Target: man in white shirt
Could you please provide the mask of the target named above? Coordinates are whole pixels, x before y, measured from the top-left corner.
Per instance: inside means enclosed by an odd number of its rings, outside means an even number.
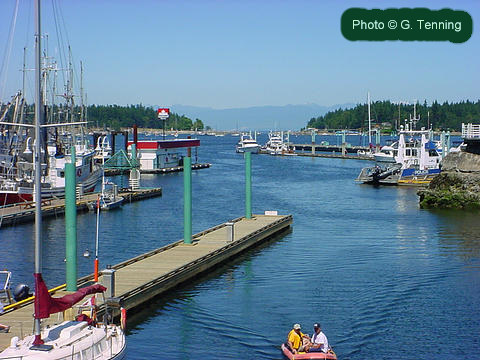
[[[329,349],[328,341],[326,335],[321,331],[321,327],[319,323],[315,323],[314,326],[314,332],[311,338],[312,345],[308,352],[321,352],[326,353]]]

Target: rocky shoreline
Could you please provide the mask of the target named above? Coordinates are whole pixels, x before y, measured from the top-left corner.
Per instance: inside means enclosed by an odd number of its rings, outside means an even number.
[[[427,208],[452,209],[480,209],[480,155],[463,152],[449,153],[442,161],[442,173],[433,179],[428,188],[417,191],[420,198],[420,208]]]

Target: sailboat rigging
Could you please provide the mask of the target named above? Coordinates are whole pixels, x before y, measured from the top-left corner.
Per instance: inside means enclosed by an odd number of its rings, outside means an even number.
[[[10,347],[0,353],[0,359],[58,359],[83,358],[107,360],[118,360],[124,358],[126,345],[123,330],[118,326],[106,323],[97,325],[93,318],[86,322],[82,318],[72,321],[67,320],[62,323],[42,330],[41,325],[41,319],[48,318],[51,314],[71,308],[86,295],[100,293],[106,290],[102,285],[96,284],[83,288],[76,292],[60,298],[52,298],[42,278],[42,211],[41,207],[42,193],[42,129],[49,125],[45,124],[45,114],[43,110],[41,60],[41,5],[40,0],[35,0],[35,123],[34,128],[35,132],[33,158],[33,170],[34,174],[33,195],[35,202],[35,265],[34,276],[35,280],[34,319],[34,334],[26,337],[22,341],[16,337],[12,338]]]

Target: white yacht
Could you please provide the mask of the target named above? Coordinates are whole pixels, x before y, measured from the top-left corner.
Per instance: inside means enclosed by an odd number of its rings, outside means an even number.
[[[284,142],[283,136],[283,132],[269,132],[269,139],[262,149],[264,151],[271,155],[295,155],[294,152],[289,149],[288,143]]]
[[[256,139],[252,138],[251,133],[248,134],[241,134],[238,142],[236,145],[236,152],[239,153],[251,152],[252,153],[258,153],[261,146],[257,143]]]

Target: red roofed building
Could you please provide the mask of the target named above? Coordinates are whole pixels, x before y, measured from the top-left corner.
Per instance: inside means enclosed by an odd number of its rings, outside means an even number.
[[[200,146],[200,140],[196,139],[175,139],[173,140],[142,140],[137,142],[137,154],[140,164],[140,170],[153,170],[174,167],[178,167],[181,157],[177,149],[197,147]],[[127,148],[129,155],[131,155],[131,150],[133,141],[129,141]]]

